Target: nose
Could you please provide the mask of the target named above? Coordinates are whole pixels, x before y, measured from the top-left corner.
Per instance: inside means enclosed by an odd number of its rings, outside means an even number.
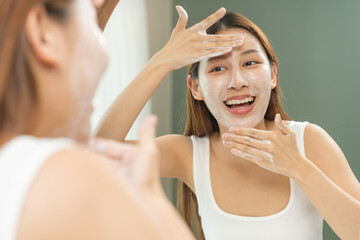
[[[243,75],[239,69],[234,69],[230,79],[228,83],[228,88],[231,89],[240,89],[240,88],[249,86],[249,82],[247,78]]]

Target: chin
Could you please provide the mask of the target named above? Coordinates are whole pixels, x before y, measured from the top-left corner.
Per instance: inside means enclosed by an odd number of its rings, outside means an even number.
[[[230,127],[247,128],[256,128],[261,122],[264,118],[253,117],[249,116],[250,117],[241,118],[239,117],[236,119],[229,120],[227,124],[224,124],[222,125],[229,129]]]

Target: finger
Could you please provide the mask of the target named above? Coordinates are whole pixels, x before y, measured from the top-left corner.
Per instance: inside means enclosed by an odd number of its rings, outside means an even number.
[[[271,140],[265,139],[264,140],[247,136],[237,135],[228,133],[224,133],[226,134],[223,134],[223,140],[228,142],[233,141],[239,143],[245,144],[255,148],[267,151],[269,151],[270,143],[271,145]]]
[[[275,125],[283,135],[292,135],[293,132],[291,128],[289,127],[288,126],[282,119],[280,114],[278,112],[275,117],[275,121],[274,119]]]
[[[140,146],[138,160],[135,167],[137,172],[137,177],[135,181],[138,186],[147,186],[155,181],[160,181],[159,172],[160,170],[158,154],[157,148],[154,141],[157,122],[157,116],[151,115],[144,120],[140,127],[140,134],[139,138],[140,138],[139,142]]]
[[[243,42],[242,40],[231,40],[227,41],[215,41],[207,42],[209,41],[203,42],[201,47],[203,47],[205,51],[207,51],[215,49],[222,49],[230,47],[232,47],[232,48],[240,46]]]
[[[201,57],[199,61],[203,59],[211,58],[219,56],[224,55],[232,51],[233,49],[232,47],[228,47],[226,48],[214,48],[209,50],[205,50],[203,53],[203,57]]]
[[[247,153],[235,148],[232,148],[231,151],[232,155],[233,153],[234,155],[246,160],[253,162],[258,165],[262,165],[260,164],[264,161],[260,158]]]
[[[152,144],[154,141],[156,128],[157,122],[157,117],[153,115],[151,115],[147,117],[141,125],[140,128],[139,139],[140,145]]]
[[[103,154],[109,157],[118,159],[122,159],[126,153],[128,151],[134,147],[130,144],[120,143],[112,140],[108,140],[99,138],[93,138],[88,142],[88,146],[92,149],[96,151],[101,154]]]
[[[192,30],[197,31],[201,31],[205,33],[208,28],[214,24],[223,17],[226,13],[226,12],[225,8],[220,8],[219,10],[205,19],[199,23],[198,23],[191,28]]]
[[[187,13],[184,8],[180,6],[176,6],[176,9],[178,13],[179,17],[176,27],[175,26],[174,31],[180,31],[185,29],[186,28],[187,20],[188,22],[188,17]]]
[[[204,35],[199,38],[204,42],[222,42],[233,41],[237,41],[241,43],[243,42],[244,38],[242,35]]]
[[[273,131],[268,131],[255,129],[251,128],[245,128],[231,127],[228,132],[239,135],[248,136],[256,138],[263,140],[271,138],[271,136],[277,133]]]
[[[256,157],[260,159],[261,160],[269,162],[273,162],[273,155],[270,153],[261,149],[257,149],[248,145],[234,142],[230,141],[231,142],[224,141],[223,144],[228,147],[232,149],[230,150],[236,149],[242,151],[242,152]]]
[[[269,161],[264,161],[264,160],[250,154],[248,154],[240,150],[236,149],[231,149],[231,153],[241,158],[252,162],[265,169],[273,172],[277,172],[274,167],[274,163]]]
[[[155,159],[152,158],[157,158],[157,148],[155,144],[155,139],[154,141],[155,136],[157,121],[157,117],[153,115],[149,115],[144,121],[141,125],[140,128],[139,138],[140,150],[140,158],[145,159],[147,159],[148,164],[150,164],[150,162],[155,163]]]

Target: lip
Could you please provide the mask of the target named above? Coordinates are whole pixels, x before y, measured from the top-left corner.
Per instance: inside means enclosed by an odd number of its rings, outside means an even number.
[[[248,97],[254,97],[249,94],[242,94],[244,95],[239,95],[230,97],[225,100],[224,102],[225,102],[229,100],[240,100],[244,99]]]
[[[246,107],[238,109],[229,108],[225,103],[226,101],[231,100],[240,100],[244,99],[248,97],[254,97],[246,93],[246,95],[243,95],[235,96],[227,98],[227,100],[223,102],[227,110],[231,113],[237,115],[243,115],[249,113],[253,108],[255,104],[256,98],[256,96],[254,102],[250,105]]]

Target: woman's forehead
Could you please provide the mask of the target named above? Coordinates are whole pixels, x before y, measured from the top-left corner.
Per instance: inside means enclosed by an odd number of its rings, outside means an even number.
[[[216,33],[218,35],[241,35],[243,38],[243,44],[236,48],[233,49],[235,50],[244,50],[252,48],[256,49],[261,50],[265,53],[261,44],[257,38],[247,30],[242,28],[231,28],[233,29],[222,30]]]

